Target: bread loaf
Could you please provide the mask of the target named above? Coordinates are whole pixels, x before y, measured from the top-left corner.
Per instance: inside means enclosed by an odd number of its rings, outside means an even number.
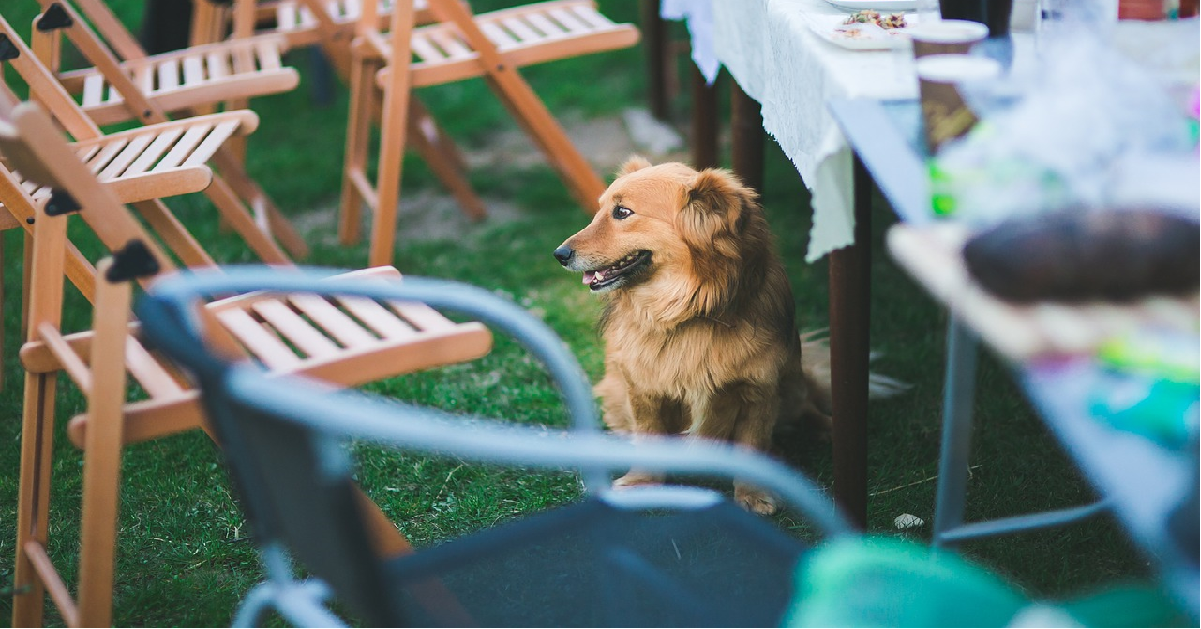
[[[1124,301],[1155,294],[1175,295],[1196,292],[1201,281],[1201,232],[1197,221],[1175,214],[1149,209],[1077,211],[1008,220],[974,236],[964,246],[963,255],[967,270],[983,288],[1000,298],[1016,302],[1105,300]]]

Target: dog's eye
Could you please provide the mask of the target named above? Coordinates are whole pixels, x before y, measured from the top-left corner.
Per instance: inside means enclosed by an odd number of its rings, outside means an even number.
[[[612,216],[614,219],[621,220],[625,219],[634,214],[634,212],[628,208],[623,206],[617,205],[619,206],[615,206],[612,212]]]

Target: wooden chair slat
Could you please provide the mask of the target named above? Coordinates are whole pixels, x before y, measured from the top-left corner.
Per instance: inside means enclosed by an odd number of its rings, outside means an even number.
[[[278,300],[265,300],[254,303],[251,308],[282,335],[310,357],[322,358],[335,356],[340,349],[337,345],[298,315],[285,302]]]
[[[378,303],[369,299],[351,298],[343,298],[336,301],[369,328],[382,337],[389,339],[399,339],[410,338],[416,335],[416,331],[409,325],[401,320]]]
[[[445,55],[431,44],[424,36],[414,35],[411,45],[412,51],[422,62],[429,63],[436,63],[445,58]]]
[[[282,64],[278,47],[271,42],[265,41],[260,41],[256,43],[256,47],[258,54],[260,68],[264,70],[276,70],[281,68]]]
[[[570,11],[579,19],[590,26],[594,31],[607,30],[615,27],[615,24],[589,4],[580,4],[570,7]]]
[[[160,134],[125,171],[126,175],[145,172],[153,166],[158,159],[167,151],[184,132],[181,128],[174,128]]]
[[[560,39],[565,37],[569,34],[562,26],[547,18],[547,16],[540,13],[533,13],[524,17],[537,28],[546,34],[548,39]]]
[[[206,82],[203,60],[199,55],[189,55],[182,60],[184,80],[185,86],[197,86]]]
[[[75,152],[81,161],[86,163],[100,151],[101,147],[98,145],[85,145],[87,146],[77,147]]]
[[[514,35],[524,44],[529,45],[545,38],[545,35],[539,33],[532,28],[524,21],[515,17],[510,17],[499,20],[504,28]]]
[[[98,106],[103,103],[105,84],[103,76],[97,73],[86,77],[84,81],[84,87],[82,95],[82,103],[84,107]]]
[[[555,21],[573,35],[580,35],[590,33],[592,29],[587,24],[580,20],[571,12],[563,8],[554,8],[548,11],[548,16]]]
[[[127,142],[124,138],[106,143],[99,152],[95,154],[93,158],[86,162],[93,172],[98,173],[126,146]]]
[[[173,90],[179,87],[180,71],[179,65],[177,60],[173,58],[167,58],[157,65],[157,69],[158,83],[157,90],[150,90],[147,94],[153,94],[157,92]]]
[[[171,168],[179,166],[186,157],[191,154],[196,146],[207,134],[212,127],[208,125],[199,125],[188,128],[179,142],[177,142],[170,152],[159,162],[158,168]]]
[[[287,32],[295,30],[298,27],[296,7],[293,2],[288,2],[282,1],[277,3],[276,12],[276,16],[277,28],[281,31]]]
[[[377,337],[365,330],[360,324],[323,298],[310,295],[298,295],[290,298],[290,302],[294,307],[312,320],[330,336],[347,348],[358,348],[367,347],[377,342]]]
[[[390,308],[420,331],[429,332],[453,328],[455,324],[436,310],[423,303],[413,302],[394,302],[386,302]]]
[[[217,125],[184,162],[183,166],[194,166],[203,165],[235,131],[241,122],[235,121],[227,121]]]
[[[456,60],[472,57],[475,53],[460,39],[459,39],[451,29],[431,29],[426,35],[435,42],[442,50],[446,52],[448,58]]]
[[[244,311],[235,309],[230,309],[215,314],[223,327],[236,337],[250,352],[271,369],[289,369],[299,365],[301,361],[291,349],[281,341],[275,334]]]
[[[112,159],[106,167],[99,172],[99,177],[102,181],[119,177],[128,165],[132,163],[155,138],[157,134],[147,133],[138,136],[128,143],[122,151]]]
[[[503,51],[514,48],[520,45],[520,42],[497,25],[491,22],[481,23],[480,28],[492,43],[496,46],[498,50]]]

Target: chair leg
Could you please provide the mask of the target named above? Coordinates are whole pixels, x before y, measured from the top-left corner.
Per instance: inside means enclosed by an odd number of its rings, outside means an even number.
[[[49,510],[52,452],[54,405],[57,374],[53,373],[40,374],[27,372],[25,378],[22,429],[22,448],[19,487],[12,627],[35,627],[42,626],[46,590],[25,547],[32,543],[44,548],[48,540],[47,521]]]
[[[79,614],[82,626],[111,626],[114,566],[119,507],[123,414],[126,386],[125,354],[132,283],[101,281],[98,286],[91,365],[93,381],[88,396],[88,413],[95,429],[88,431],[84,450],[78,602]],[[103,273],[112,263],[106,259],[97,271]]]
[[[302,259],[308,255],[308,247],[304,240],[270,198],[253,179],[249,177],[234,153],[224,146],[213,155],[213,162],[220,174],[220,178],[225,180],[239,198],[249,204],[266,224],[259,226],[259,231],[272,235],[293,258]]]
[[[410,104],[410,114],[408,118],[408,132],[414,146],[431,169],[440,180],[450,191],[467,216],[474,221],[484,220],[487,214],[486,207],[471,186],[464,172],[464,165],[461,155],[453,142],[441,129],[419,100],[412,98]]]
[[[383,108],[381,112],[381,134],[377,181],[377,198],[373,220],[368,262],[371,267],[392,264],[394,256],[397,216],[405,146],[407,137],[411,83],[408,68],[394,65],[392,71],[388,73],[388,82],[384,90]]]
[[[4,313],[4,290],[5,286],[4,277],[4,235],[0,232],[0,314]],[[5,373],[4,364],[4,322],[0,318],[0,392],[3,392],[5,382],[4,377]]]
[[[162,201],[157,199],[132,204],[140,215],[163,240],[172,251],[176,253],[184,264],[189,267],[214,266],[215,262],[194,237]]]
[[[369,201],[364,194],[370,187],[366,174],[369,151],[373,101],[375,94],[374,76],[382,64],[379,60],[366,58],[356,55],[350,74],[350,105],[339,216],[339,240],[344,245],[351,245],[359,241],[362,204]],[[374,199],[370,203],[374,208]]]
[[[595,212],[597,202],[606,187],[595,171],[575,146],[557,121],[521,76],[508,64],[491,70],[487,76],[490,85],[513,116],[520,122],[537,146],[541,149],[551,166],[557,171],[584,212],[590,216]]]
[[[945,538],[944,534],[957,528],[964,523],[965,504],[971,444],[972,420],[978,349],[978,341],[967,328],[952,315],[948,324],[947,341],[947,355],[944,391],[943,420],[932,543],[936,547],[948,547],[956,542]]]
[[[214,174],[213,182],[205,191],[206,195],[235,229],[246,241],[248,246],[267,264],[291,264],[291,260],[272,238],[261,229],[243,203],[240,197],[223,177]]]

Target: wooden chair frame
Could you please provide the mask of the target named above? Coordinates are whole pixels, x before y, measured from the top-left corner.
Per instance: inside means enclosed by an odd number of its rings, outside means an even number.
[[[255,32],[287,36],[293,48],[318,45],[347,85],[354,84],[353,43],[355,32],[369,27],[377,31],[388,26],[396,2],[392,0],[365,0],[279,0],[269,8],[275,15],[276,28],[266,31],[255,31],[252,27],[262,16],[256,9],[256,0],[236,0],[231,10],[224,11],[211,7],[206,0],[197,3],[200,34],[194,34],[194,41],[218,41],[229,18],[217,17],[222,13],[234,13],[232,37],[248,37]],[[457,147],[419,100],[413,96],[407,113],[406,134],[414,147],[471,220],[478,221],[486,218],[486,208],[465,175],[465,164]],[[379,117],[382,95],[377,90],[359,104],[368,112],[359,114],[370,120]],[[413,19],[416,24],[430,23],[434,19],[425,0],[413,0]],[[343,228],[341,240],[346,245],[357,241],[357,230],[349,236]]]
[[[392,261],[407,125],[413,89],[482,76],[521,128],[528,134],[566,184],[574,198],[587,213],[592,213],[605,185],[517,69],[522,66],[632,46],[638,41],[638,31],[633,25],[613,23],[596,11],[590,0],[555,0],[475,15],[459,0],[429,0],[429,9],[437,23],[418,27],[411,2],[397,1],[389,34],[379,33],[373,1],[366,0],[355,43],[351,81],[351,101],[340,215],[340,234],[344,243],[357,240],[361,205],[366,205],[374,212],[369,257],[370,265]],[[373,105],[381,97],[381,141],[376,184],[369,182],[367,168]],[[312,5],[320,0],[303,0]]]
[[[55,5],[72,8],[66,15],[81,14],[95,27],[94,31],[84,25],[71,39],[87,38],[89,50],[82,51],[90,58],[97,57],[94,46],[107,48],[123,73],[131,78],[149,102],[162,111],[190,110],[226,101],[242,101],[243,105],[230,108],[243,109],[245,99],[292,90],[299,84],[299,75],[296,69],[283,65],[282,56],[288,49],[288,40],[282,36],[268,35],[243,37],[156,55],[148,55],[102,0],[74,0],[74,6],[66,0],[40,0],[43,9],[49,14]],[[122,90],[109,82],[106,71],[96,66],[59,73],[57,65],[48,63],[68,92],[81,98],[81,109],[100,126],[142,118],[124,104]]]
[[[57,66],[61,43],[58,31],[62,31],[116,90],[120,92],[124,106],[150,129],[171,121],[164,111],[148,99],[121,67],[120,63],[70,5],[57,4],[56,12],[66,17],[52,20],[42,28],[34,27],[32,54],[21,54],[10,61],[30,87],[31,92],[77,140],[87,140],[103,136],[97,124],[70,95],[50,69]],[[212,174],[212,183],[202,191],[216,206],[221,217],[237,231],[261,259],[272,264],[290,264],[293,257],[305,257],[307,246],[291,224],[254,180],[247,174],[239,156],[222,142],[213,145],[207,160],[218,171]],[[3,29],[8,37],[17,42],[23,53],[32,49],[21,44],[19,35],[4,21]],[[186,124],[192,119],[184,118],[174,123]],[[45,13],[37,19],[43,21]]]
[[[176,267],[155,239],[73,153],[49,117],[30,102],[10,111],[11,124],[0,121],[0,151],[13,168],[52,192],[49,204],[36,204],[28,333],[21,355],[26,372],[15,589],[13,626],[33,626],[42,623],[43,597],[48,593],[69,626],[106,626],[111,624],[113,555],[115,543],[120,452],[122,445],[204,426],[197,391],[138,342],[138,324],[129,322],[128,289],[96,279],[96,325],[92,331],[66,335],[59,329],[64,275],[68,273],[67,218],[48,214],[46,206],[77,208],[81,218],[108,248],[116,252],[137,241],[157,269],[167,273]],[[202,309],[208,330],[226,352],[247,356],[275,374],[306,374],[340,386],[352,386],[425,368],[477,359],[491,348],[491,334],[478,323],[454,323],[423,304],[245,295],[214,302]],[[80,568],[77,599],[73,597],[47,555],[55,379],[64,372],[88,397],[87,411],[69,421],[68,437],[85,452]],[[404,552],[409,546],[394,526],[365,496],[380,553]],[[396,280],[400,275],[393,267],[382,267],[349,274]],[[126,377],[139,383],[149,399],[127,403]]]

